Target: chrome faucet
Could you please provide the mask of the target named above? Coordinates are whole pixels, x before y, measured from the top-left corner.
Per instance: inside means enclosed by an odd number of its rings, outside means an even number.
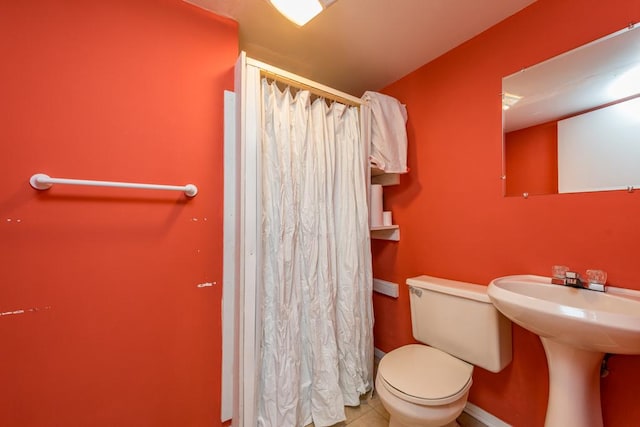
[[[584,284],[580,276],[577,272],[567,271],[565,274],[565,283],[563,283],[567,286],[579,288],[583,288]]]
[[[601,292],[606,292],[606,287],[607,273],[601,270],[587,270],[586,272],[587,280],[584,280],[579,273],[571,271],[566,267],[560,266],[553,266],[553,274],[552,283],[578,288],[591,290]]]

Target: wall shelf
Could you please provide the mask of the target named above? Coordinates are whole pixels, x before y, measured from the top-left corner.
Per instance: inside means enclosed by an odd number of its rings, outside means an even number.
[[[372,165],[370,168],[371,184],[376,184],[384,186],[395,185],[399,184],[400,180],[399,174],[395,173],[387,173],[377,168]],[[392,225],[390,226],[381,226],[371,227],[370,231],[371,231],[370,235],[372,239],[399,241],[400,237],[400,232],[399,225]]]
[[[399,241],[400,239],[400,232],[399,225],[392,225],[390,226],[385,226],[371,227],[370,232],[371,230],[371,238],[376,239]]]
[[[371,184],[377,184],[385,186],[391,185],[395,185],[399,184],[400,180],[399,174],[395,173],[387,173],[371,165]]]

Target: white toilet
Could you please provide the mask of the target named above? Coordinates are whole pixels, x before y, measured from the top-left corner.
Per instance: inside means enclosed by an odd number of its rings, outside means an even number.
[[[485,286],[426,276],[407,279],[410,290],[410,300],[413,334],[415,340],[429,345],[413,344],[404,346],[387,353],[379,363],[376,379],[376,390],[382,403],[390,415],[389,427],[438,427],[455,424],[455,420],[464,409],[472,382],[473,365],[479,366],[492,372],[499,372],[511,362],[511,322],[500,313],[489,300]]]

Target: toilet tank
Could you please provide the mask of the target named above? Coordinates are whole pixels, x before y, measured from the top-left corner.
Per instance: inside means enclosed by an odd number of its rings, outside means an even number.
[[[499,372],[512,361],[512,339],[511,322],[496,309],[489,299],[486,286],[421,275],[417,277],[406,279],[410,289],[410,300],[413,336],[418,341],[441,350],[467,362],[493,372]]]

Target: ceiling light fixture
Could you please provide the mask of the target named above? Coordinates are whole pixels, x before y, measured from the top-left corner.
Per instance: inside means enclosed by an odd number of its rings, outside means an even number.
[[[505,92],[504,92],[502,96],[502,108],[503,110],[507,110],[514,105],[519,101],[523,98],[522,97],[517,95]]]
[[[303,26],[317,15],[337,0],[268,0],[282,15],[299,26]]]

